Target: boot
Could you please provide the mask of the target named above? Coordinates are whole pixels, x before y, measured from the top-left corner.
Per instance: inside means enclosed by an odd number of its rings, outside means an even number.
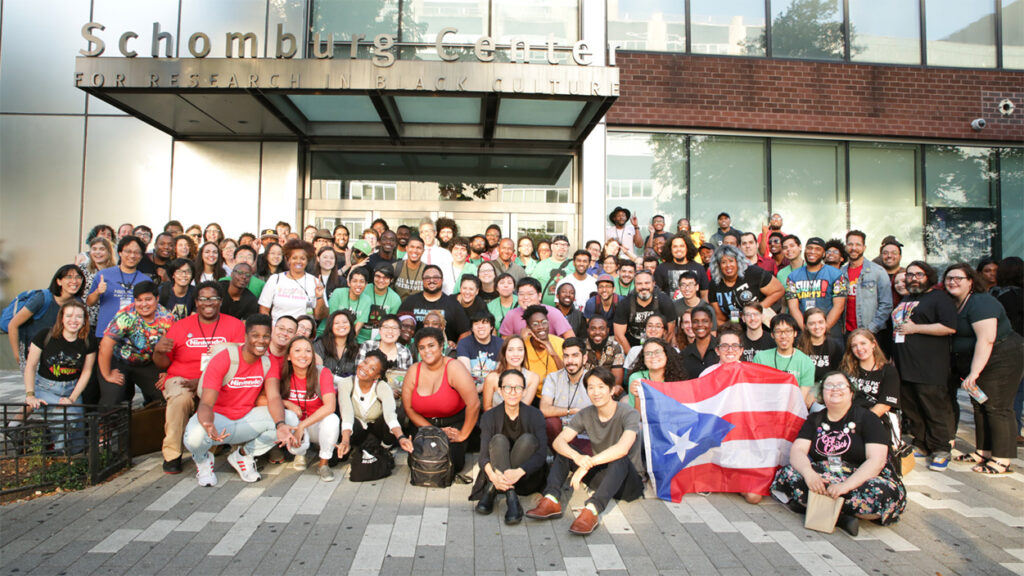
[[[518,498],[518,496],[514,489],[510,489],[505,493],[506,499],[507,509],[505,517],[505,523],[508,525],[514,525],[519,523],[522,519],[524,515],[524,511]]]
[[[484,515],[488,515],[493,512],[496,495],[496,490],[493,484],[487,479],[484,486],[484,492],[480,499],[475,507],[475,511],[479,514]]]
[[[859,520],[856,516],[844,514],[840,514],[837,521],[837,526],[847,533],[851,536],[856,537],[859,532]]]

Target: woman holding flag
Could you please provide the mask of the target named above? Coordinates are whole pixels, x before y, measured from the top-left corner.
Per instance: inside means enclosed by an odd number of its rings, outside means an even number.
[[[838,526],[855,537],[859,531],[858,518],[877,520],[882,526],[895,522],[906,507],[906,491],[900,480],[894,476],[886,465],[889,446],[889,436],[879,419],[867,409],[853,404],[854,390],[847,376],[839,372],[832,372],[825,377],[822,391],[826,410],[809,415],[792,446],[789,465],[778,470],[771,488],[772,494],[796,513],[805,513],[809,491],[835,498],[844,497]]]

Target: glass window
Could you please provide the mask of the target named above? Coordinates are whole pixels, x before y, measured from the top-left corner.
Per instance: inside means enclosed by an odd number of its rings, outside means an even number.
[[[686,136],[677,134],[618,133],[610,132],[607,138],[607,151],[606,170],[607,176],[606,207],[624,206],[646,223],[655,214],[663,214],[669,223],[686,216],[686,165],[687,159]]]
[[[263,0],[234,0],[227,2],[212,3],[207,0],[182,0],[180,10],[180,35],[177,39],[179,57],[191,58],[189,51],[189,39],[192,34],[198,32],[205,33],[210,39],[210,47],[209,58],[223,58],[226,54],[226,45],[225,37],[227,33],[255,34],[256,38],[255,47],[256,57],[264,57],[267,9],[267,2]],[[233,42],[233,57],[240,57],[242,41]],[[245,57],[251,57],[253,46],[251,40],[244,44]],[[202,49],[202,42],[198,41],[196,49]],[[276,23],[273,37],[276,41]]]
[[[703,231],[707,237],[717,231],[717,215],[724,210],[731,215],[733,227],[742,231],[757,231],[767,216],[765,153],[765,139],[710,136],[693,136],[690,140],[690,160],[691,224],[694,231]]]
[[[989,148],[946,146],[925,146],[926,222],[926,245],[928,261],[939,265],[959,261],[975,262],[980,258],[993,255],[993,237],[996,231],[995,212],[993,206],[992,166],[993,150]]]
[[[267,30],[269,34],[266,44],[266,57],[271,58],[276,57],[277,41],[277,24],[283,25],[282,34],[292,33],[295,37],[296,49],[294,58],[301,58],[305,55],[303,48],[306,44],[306,29],[307,0],[269,0],[268,5],[268,15]],[[289,45],[285,42],[282,46],[282,50],[289,50]]]
[[[525,41],[532,47],[530,51],[530,61],[537,62],[546,61],[546,45],[550,36],[558,46],[569,47],[579,39],[579,15],[578,0],[492,0],[493,9],[491,34],[499,44],[507,44],[513,39]],[[571,55],[562,51],[559,55],[559,61],[564,62],[571,60]],[[502,55],[507,59],[507,52]]]
[[[912,146],[850,143],[849,155],[850,205],[850,227],[866,232],[867,257],[875,257],[874,249],[886,235],[895,235],[903,245],[903,261],[908,262],[924,255],[923,234],[923,215],[919,200],[919,166],[918,147]]]
[[[761,56],[765,56],[765,4],[763,0],[733,0],[726,2],[719,0],[691,0],[691,53]]]
[[[903,2],[892,2],[888,0],[850,0],[849,6],[850,16],[850,54],[853,61],[902,64],[920,64],[920,18],[919,3],[907,1]]]
[[[1024,69],[1024,0],[1002,0],[1002,31],[1003,67],[1008,68]]]
[[[785,231],[795,231],[803,238],[817,236],[827,239],[841,236],[847,228],[844,144],[837,142],[803,142],[774,140],[771,147],[772,161],[772,211],[783,215]]]
[[[843,12],[843,0],[771,0],[771,40],[773,57],[818,59],[842,59],[844,55]]]
[[[985,68],[996,66],[995,38],[995,5],[993,0],[928,0],[926,9],[927,58],[929,65]]]
[[[608,41],[622,50],[640,50],[670,52],[685,52],[685,2],[678,0],[621,0],[608,3]]]
[[[313,34],[320,33],[322,42],[326,42],[326,36],[333,33],[335,41],[351,41],[351,34],[362,34],[365,41],[371,41],[377,34],[396,34],[398,30],[398,0],[314,0],[310,37],[311,43]]]
[[[401,41],[406,42],[435,42],[437,33],[442,29],[448,27],[456,28],[459,32],[445,36],[446,43],[461,43],[472,44],[481,36],[488,34],[488,0],[422,0],[414,2],[409,1],[403,2]]]
[[[1001,233],[1002,241],[1002,257],[1024,255],[1024,148],[1013,149],[1003,149],[1000,154],[1000,180],[1002,229]]]

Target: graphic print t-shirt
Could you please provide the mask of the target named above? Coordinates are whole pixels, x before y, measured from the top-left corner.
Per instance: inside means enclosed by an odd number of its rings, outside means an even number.
[[[797,437],[811,441],[811,448],[808,455],[812,461],[827,461],[830,456],[839,456],[844,463],[854,468],[860,466],[866,459],[866,443],[889,444],[888,436],[879,418],[869,411],[854,404],[844,417],[837,422],[828,421],[827,411],[821,411],[810,416],[804,423]]]
[[[239,350],[238,368],[234,377],[225,385],[222,380],[230,368],[230,358],[228,350],[224,350],[212,358],[202,379],[202,389],[219,390],[218,396],[213,408],[214,412],[232,420],[238,420],[251,411],[264,385],[264,376],[262,360],[258,358],[251,364],[245,362],[242,350]],[[273,366],[268,374],[274,374]]]
[[[80,338],[70,343],[62,336],[52,337],[46,343],[46,337],[50,330],[40,331],[31,342],[42,351],[37,372],[39,376],[49,380],[61,382],[70,382],[75,381],[80,377],[87,355],[96,351],[95,339],[89,338],[87,342]]]

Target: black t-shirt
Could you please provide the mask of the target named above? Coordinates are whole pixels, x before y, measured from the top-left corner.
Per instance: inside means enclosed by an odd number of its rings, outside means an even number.
[[[481,290],[478,295],[478,299],[482,300],[486,304],[500,296],[496,290],[488,292],[488,291]]]
[[[616,306],[613,324],[626,326],[626,338],[632,347],[640,344],[644,330],[644,326],[647,320],[655,311],[666,317],[666,323],[675,322],[676,318],[675,308],[671,299],[663,292],[655,291],[651,302],[645,306],[637,303],[637,295],[634,291],[621,300]]]
[[[897,408],[900,389],[899,375],[895,367],[889,363],[883,364],[880,369],[868,371],[859,368],[856,374],[852,375],[851,380],[856,390],[855,397],[855,403],[869,409],[878,403]]]
[[[839,456],[843,462],[855,468],[860,466],[866,459],[865,444],[879,444],[888,445],[889,441],[888,435],[880,419],[862,407],[853,405],[847,413],[837,422],[828,421],[827,410],[820,411],[809,416],[798,434],[798,438],[810,440],[812,445],[807,456],[813,461],[827,461],[829,456]]]
[[[1024,296],[1021,287],[1011,286],[993,288],[991,293],[1003,306],[1007,316],[1014,331],[1024,336]]]
[[[839,339],[827,337],[825,341],[821,345],[817,346],[812,345],[810,352],[807,354],[815,365],[815,382],[821,382],[824,375],[831,371],[839,370],[841,361],[844,354],[844,349],[843,345]]]
[[[704,357],[702,358],[697,347],[696,343],[692,343],[680,352],[685,370],[689,378],[697,378],[707,368],[720,362],[716,350],[717,340],[713,338],[710,343]]]
[[[392,268],[397,261],[392,254],[392,259],[389,260],[382,257],[379,252],[375,252],[369,256],[369,258],[364,266],[372,272],[375,271],[378,265],[384,263],[392,264]]]
[[[922,384],[945,386],[950,368],[950,336],[932,336],[920,334],[912,334],[904,337],[904,342],[894,342],[894,358],[902,380]],[[894,328],[899,327],[907,317],[918,325],[939,323],[953,329],[957,328],[957,310],[953,299],[944,292],[933,290],[919,295],[907,295],[893,311],[892,316]]]
[[[463,307],[463,309],[467,317],[467,318],[471,318],[478,312],[486,309],[486,304],[481,298],[477,297],[473,301],[468,307]]]
[[[742,361],[748,362],[752,362],[755,354],[760,351],[777,347],[769,332],[765,330],[760,338],[756,340],[750,340],[748,336],[744,334],[743,342],[744,346]]]
[[[47,336],[51,330],[43,330],[36,334],[31,343],[42,350],[38,367],[37,374],[44,379],[61,382],[70,382],[75,381],[80,377],[87,355],[96,351],[96,346],[93,338],[77,339],[73,342],[68,342],[62,335],[58,337],[51,337],[47,343]]]
[[[159,304],[169,311],[174,316],[175,321],[180,320],[191,314],[194,310],[195,298],[195,286],[189,285],[184,296],[180,297],[176,295],[172,287],[172,281],[167,281],[160,286],[159,295]]]
[[[683,271],[688,270],[692,271],[697,276],[698,290],[708,290],[708,279],[706,269],[702,265],[692,261],[682,264],[678,264],[674,262],[661,262],[656,268],[654,274],[654,279],[658,288],[671,296],[678,287],[678,280]]]
[[[710,284],[708,298],[710,302],[716,302],[724,315],[728,317],[733,309],[740,313],[746,304],[760,301],[762,296],[761,290],[769,284],[773,276],[762,269],[755,266],[749,266],[742,277],[736,279],[732,287],[727,286],[724,281]]]
[[[249,316],[259,312],[258,302],[258,298],[247,289],[242,289],[239,300],[234,301],[228,293],[230,281],[226,280],[221,282],[223,294],[223,298],[221,302],[221,312],[243,321]]]
[[[503,415],[502,434],[508,438],[511,443],[514,443],[525,432],[523,422],[523,417],[522,412],[515,420],[511,420],[503,408]]]
[[[409,295],[400,306],[399,311],[409,311],[414,315],[417,321],[417,329],[422,328],[422,322],[428,312],[432,310],[439,310],[445,319],[445,329],[446,337],[449,341],[457,342],[460,335],[471,330],[471,325],[462,306],[454,296],[442,294],[439,300],[433,302],[427,301],[424,293],[420,292]]]

